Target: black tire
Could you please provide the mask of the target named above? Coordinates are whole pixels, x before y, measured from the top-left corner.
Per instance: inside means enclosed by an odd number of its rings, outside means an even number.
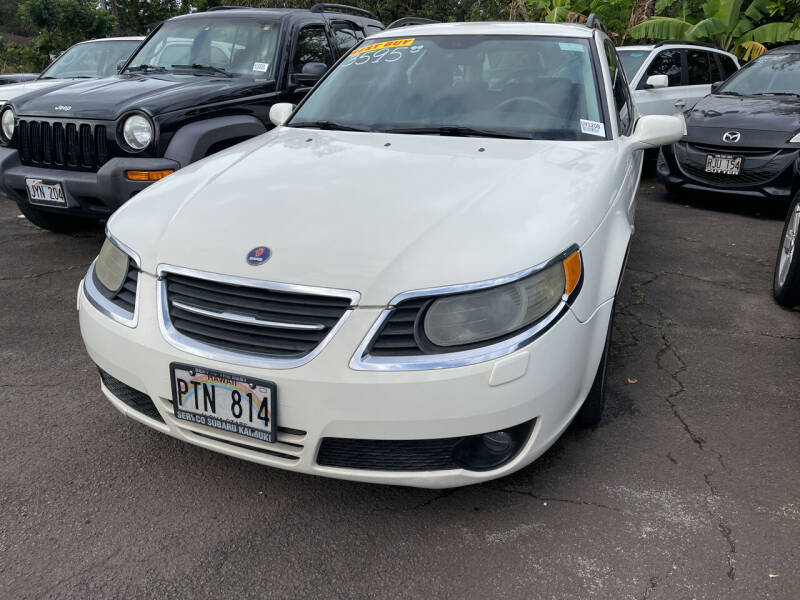
[[[800,190],[791,202],[783,230],[777,256],[773,279],[773,296],[778,303],[786,307],[791,308],[800,305],[800,241],[798,237],[800,233]]]
[[[664,183],[665,188],[668,193],[672,195],[678,195],[680,191],[680,189],[676,184],[670,183]]]
[[[36,226],[53,232],[62,233],[66,233],[84,230],[90,228],[95,222],[94,220],[70,215],[61,215],[41,210],[30,204],[27,199],[17,198],[16,202],[23,215],[32,223]]]
[[[583,404],[576,415],[573,421],[573,425],[583,428],[594,428],[600,423],[605,405],[606,379],[607,375],[608,359],[610,351],[612,333],[613,317],[613,307],[612,314],[610,318],[603,353],[591,388]]]

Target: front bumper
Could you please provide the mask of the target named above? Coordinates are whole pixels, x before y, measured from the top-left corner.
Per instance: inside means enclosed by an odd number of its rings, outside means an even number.
[[[62,184],[68,204],[67,208],[42,206],[36,205],[37,209],[61,214],[101,219],[106,218],[133,196],[149,186],[151,182],[130,181],[125,176],[125,170],[176,170],[181,167],[176,161],[165,159],[154,159],[130,157],[122,157],[112,158],[96,172],[92,172],[25,165],[21,163],[17,149],[0,147],[0,190],[13,199],[27,201],[26,178],[33,178]]]
[[[499,477],[524,467],[544,452],[569,425],[591,386],[602,353],[613,301],[605,302],[588,321],[581,323],[570,310],[546,333],[525,348],[503,358],[474,365],[440,370],[405,372],[354,371],[348,365],[352,355],[382,310],[373,308],[356,308],[324,350],[309,363],[293,369],[268,369],[240,366],[199,357],[170,346],[160,333],[156,303],[156,278],[141,272],[138,323],[134,329],[103,316],[86,298],[82,283],[78,295],[81,331],[89,355],[100,368],[118,381],[149,396],[161,418],[156,420],[131,407],[104,385],[103,392],[118,410],[138,421],[171,436],[211,450],[258,463],[311,474],[369,482],[441,488],[465,485]],[[536,419],[535,426],[523,447],[509,462],[489,472],[458,469],[422,471],[399,471],[321,466],[316,460],[323,438],[386,440],[424,440],[466,436],[504,429]],[[176,419],[172,411],[169,366],[173,362],[186,363],[275,382],[278,390],[278,425],[283,429],[276,444],[268,444]]]
[[[656,167],[656,174],[660,181],[673,187],[686,190],[718,193],[761,198],[778,201],[786,201],[791,198],[795,179],[800,173],[800,150],[782,152],[766,150],[763,156],[744,154],[741,176],[717,176],[704,173],[698,157],[704,158],[706,154],[737,154],[736,148],[712,148],[705,150],[693,149],[692,145],[681,143],[661,148]],[[688,147],[692,153],[691,157],[684,147]]]

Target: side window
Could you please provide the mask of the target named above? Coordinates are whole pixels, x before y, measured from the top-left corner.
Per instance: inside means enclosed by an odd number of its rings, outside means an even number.
[[[681,72],[682,68],[681,63],[681,50],[676,49],[674,50],[663,50],[656,55],[648,67],[645,77],[642,80],[642,84],[646,83],[647,78],[653,75],[667,75],[670,87],[681,86]]]
[[[735,61],[730,57],[726,55],[722,54],[717,54],[721,64],[722,68],[721,79],[725,80],[738,70]]]
[[[296,45],[293,62],[293,72],[298,73],[302,72],[303,66],[311,62],[323,63],[329,67],[334,63],[333,56],[323,25],[312,25],[304,28],[299,32]]]
[[[331,23],[331,28],[334,34],[337,46],[341,54],[346,53],[362,39],[365,38],[359,27],[353,23],[345,21],[335,21]]]
[[[366,24],[366,31],[368,36],[383,31],[383,28],[380,27],[375,25]]]
[[[610,41],[606,40],[605,45],[606,53],[612,85],[614,101],[619,131],[620,135],[629,135],[632,123],[632,105],[628,83],[614,46]]]
[[[709,59],[712,58],[707,51],[697,50],[689,50],[687,53],[687,85],[700,85],[712,83],[711,77]]]
[[[721,74],[720,68],[720,64],[718,60],[720,55],[716,53],[709,53],[710,69],[710,82],[712,83],[723,80],[724,78]]]

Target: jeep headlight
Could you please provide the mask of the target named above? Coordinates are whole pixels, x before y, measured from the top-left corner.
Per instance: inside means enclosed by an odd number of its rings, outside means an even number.
[[[432,302],[425,315],[423,323],[423,332],[428,341],[436,346],[442,347],[463,346],[503,337],[525,328],[540,320],[558,306],[560,302],[574,291],[580,281],[581,263],[580,253],[576,251],[566,258],[517,281],[489,289],[441,297]]]
[[[98,281],[108,291],[109,295],[113,295],[120,291],[126,279],[129,267],[129,256],[106,237],[95,265],[95,274]]]
[[[150,120],[144,116],[139,114],[135,114],[128,117],[124,122],[122,130],[123,138],[125,142],[132,150],[137,151],[145,149],[153,140],[153,126]]]
[[[2,135],[5,141],[11,140],[15,129],[15,117],[13,109],[10,107],[6,107],[2,112],[0,119],[0,130],[2,130]]]
[[[800,143],[800,132],[799,132],[793,136],[789,141],[791,143]]]

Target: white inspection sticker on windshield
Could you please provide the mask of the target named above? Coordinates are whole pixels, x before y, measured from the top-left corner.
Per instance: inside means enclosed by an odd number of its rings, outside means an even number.
[[[596,136],[605,137],[605,131],[604,124],[602,123],[589,120],[580,119],[580,124],[582,133]]]
[[[268,69],[269,64],[267,63],[259,62],[255,62],[253,65],[253,71],[262,72],[266,72]]]

